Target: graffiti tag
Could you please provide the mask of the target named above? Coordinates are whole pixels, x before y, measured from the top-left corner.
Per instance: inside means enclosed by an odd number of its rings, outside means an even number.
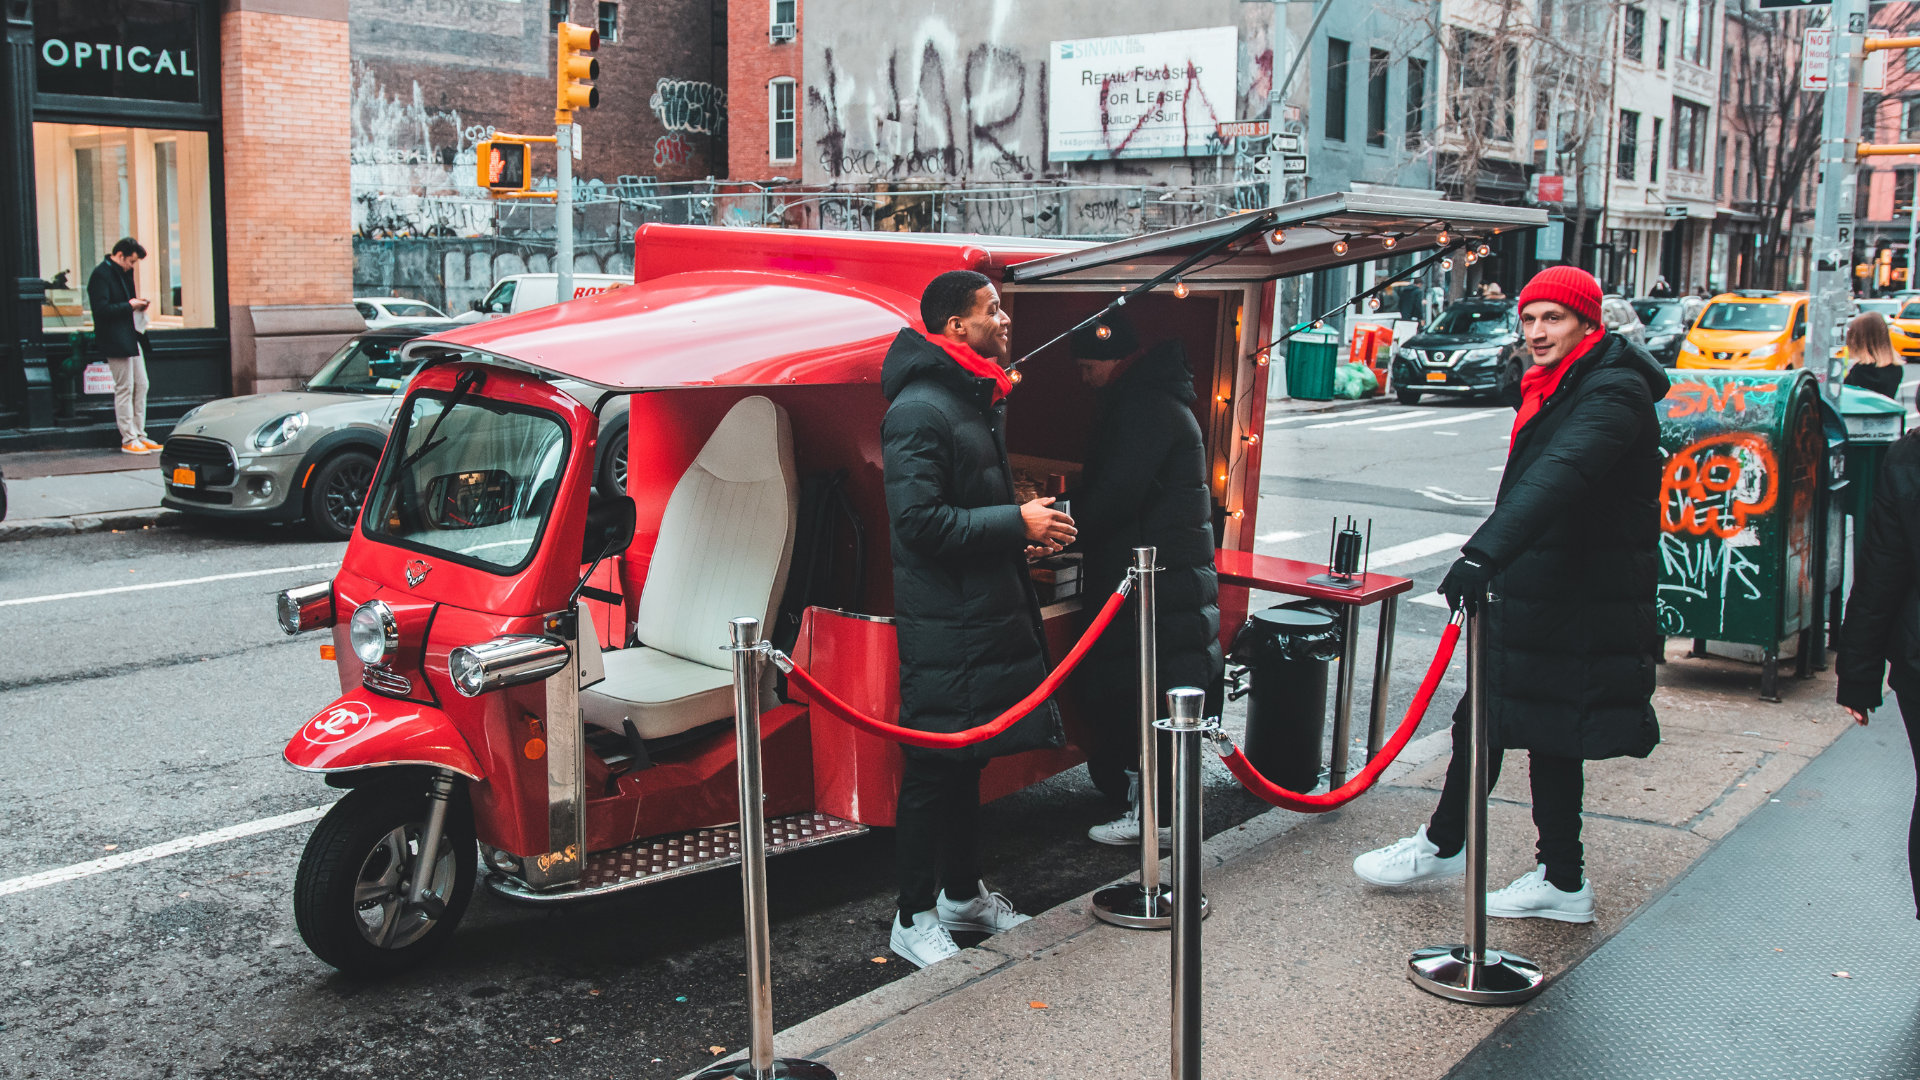
[[[1778,469],[1772,450],[1762,436],[1743,431],[1712,436],[1698,441],[1670,456],[1663,471],[1660,495],[1662,515],[1661,526],[1664,532],[1716,536],[1727,541],[1746,529],[1749,518],[1769,512],[1777,502],[1779,487]]]
[[[1746,411],[1745,393],[1750,390],[1756,393],[1773,393],[1778,387],[1773,383],[1750,385],[1730,381],[1720,388],[1704,382],[1692,381],[1674,384],[1667,395],[1669,406],[1666,415],[1670,420],[1707,412],[1724,413],[1730,409],[1737,413]]]
[[[671,133],[713,134],[723,126],[726,106],[726,91],[710,83],[688,80],[660,78],[649,100],[650,107],[663,126]]]

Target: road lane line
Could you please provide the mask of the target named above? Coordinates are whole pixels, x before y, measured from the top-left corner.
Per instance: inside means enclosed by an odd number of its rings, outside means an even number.
[[[1374,551],[1368,561],[1369,570],[1403,564],[1448,550],[1456,550],[1470,539],[1469,535],[1445,532]]]
[[[1278,543],[1306,536],[1309,533],[1302,531],[1280,531],[1255,537],[1259,543]]]
[[[1325,412],[1300,414],[1267,420],[1264,426],[1271,427],[1300,420],[1326,420],[1330,414]],[[1378,408],[1362,408],[1331,414],[1342,416],[1349,419],[1363,415],[1371,415],[1386,411]],[[1377,422],[1385,418],[1377,416],[1372,417]]]
[[[4,607],[140,591],[319,569],[335,569],[339,565],[336,561],[214,575],[195,578],[146,583],[31,597],[0,600],[0,607]]]
[[[23,892],[127,867],[250,836],[316,820],[324,816],[333,804],[327,804],[194,835],[57,869],[0,881],[0,896]]]
[[[1377,424],[1389,417],[1369,416],[1361,419],[1344,419],[1326,423],[1320,423],[1307,425],[1306,430],[1325,428],[1366,424]],[[1363,412],[1372,412],[1378,410],[1354,410],[1353,415]]]
[[[1440,426],[1455,423],[1468,422],[1511,411],[1507,409],[1490,409],[1468,414],[1463,414],[1369,428],[1368,431],[1397,431],[1423,427]]]

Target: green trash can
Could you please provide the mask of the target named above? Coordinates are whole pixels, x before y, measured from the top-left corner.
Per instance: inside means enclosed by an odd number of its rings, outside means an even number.
[[[1838,409],[1845,424],[1847,436],[1845,456],[1848,498],[1847,513],[1855,518],[1856,539],[1860,532],[1860,525],[1870,505],[1880,464],[1890,446],[1904,434],[1906,411],[1898,402],[1879,394],[1856,387],[1842,385]]]
[[[1805,370],[1749,372],[1673,371],[1671,390],[1658,405],[1664,461],[1660,491],[1660,577],[1656,599],[1660,634],[1694,639],[1693,655],[1703,655],[1708,641],[1753,647],[1762,665],[1761,699],[1777,702],[1778,663],[1783,646],[1797,646],[1797,674],[1809,676],[1819,593],[1826,577],[1826,560],[1817,543],[1825,445],[1816,379]]]
[[[1332,400],[1334,395],[1334,375],[1339,359],[1339,338],[1333,331],[1303,331],[1288,340],[1285,377],[1287,394],[1290,398],[1320,401]]]

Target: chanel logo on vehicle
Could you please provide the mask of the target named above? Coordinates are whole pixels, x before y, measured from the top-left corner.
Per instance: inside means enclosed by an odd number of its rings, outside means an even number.
[[[307,742],[323,745],[338,742],[355,735],[373,719],[371,709],[365,704],[355,701],[343,701],[309,721],[302,733]]]

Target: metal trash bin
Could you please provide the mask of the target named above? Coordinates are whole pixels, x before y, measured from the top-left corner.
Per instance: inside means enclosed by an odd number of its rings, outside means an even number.
[[[1906,409],[1897,402],[1882,395],[1856,387],[1842,385],[1838,406],[1847,434],[1845,455],[1848,498],[1847,513],[1856,518],[1856,538],[1860,533],[1859,525],[1870,506],[1880,464],[1890,446],[1904,434]]]
[[[1334,372],[1340,358],[1339,338],[1332,330],[1301,332],[1288,340],[1286,358],[1286,391],[1289,398],[1322,401],[1332,400],[1334,393]]]
[[[1295,791],[1311,791],[1319,782],[1323,758],[1329,662],[1339,657],[1342,645],[1339,619],[1318,604],[1303,602],[1253,612],[1234,641],[1232,659],[1246,668],[1247,723],[1241,749],[1256,769],[1279,785]]]

